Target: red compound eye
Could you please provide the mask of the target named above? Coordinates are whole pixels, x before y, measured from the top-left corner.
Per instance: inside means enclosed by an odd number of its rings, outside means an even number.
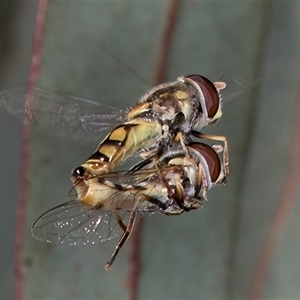
[[[203,143],[192,143],[188,145],[190,147],[201,154],[207,163],[209,169],[211,180],[213,183],[217,181],[221,172],[221,163],[217,153],[208,145]]]
[[[199,75],[189,75],[187,77],[196,83],[202,91],[204,96],[206,107],[207,112],[210,119],[214,118],[218,111],[220,105],[220,101],[219,94],[216,88],[212,82],[210,80],[203,76]]]

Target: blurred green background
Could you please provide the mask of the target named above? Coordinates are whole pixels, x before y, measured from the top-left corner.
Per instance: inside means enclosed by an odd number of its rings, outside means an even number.
[[[224,94],[224,115],[218,123],[204,131],[227,136],[230,148],[230,173],[228,184],[209,193],[209,201],[202,212],[193,212],[174,218],[159,215],[146,218],[143,232],[138,291],[138,299],[243,299],[251,297],[254,289],[251,283],[278,207],[283,200],[288,177],[292,141],[298,136],[292,131],[297,115],[297,102],[299,79],[300,4],[296,2],[223,2],[181,1],[179,5],[173,40],[168,55],[165,79],[171,81],[183,74],[199,73],[215,81],[222,79],[229,85]],[[41,69],[36,86],[56,94],[77,96],[122,108],[131,107],[151,86],[157,69],[163,34],[172,2],[97,2],[49,1],[45,17]],[[30,226],[42,212],[67,200],[70,171],[91,154],[97,144],[50,138],[48,134],[33,131],[30,147],[29,192],[26,210],[25,241],[22,253],[24,278],[22,294],[24,299],[128,299],[131,294],[129,273],[132,244],[130,240],[117,259],[112,272],[106,272],[103,267],[114,247],[114,242],[88,247],[67,247],[51,245],[37,241],[31,236]],[[0,298],[11,299],[14,293],[13,259],[13,245],[16,207],[19,187],[20,145],[21,125],[2,109],[0,113],[1,195],[0,226],[1,240]],[[16,3],[1,3],[0,89],[5,90],[26,85],[30,67],[32,44],[38,3],[20,2]],[[265,299],[300,299],[299,230],[299,188],[292,200],[290,208],[286,206],[287,220],[276,232],[279,243],[274,243],[269,251],[270,267],[262,283],[260,298]],[[146,80],[146,84],[125,66],[129,67]],[[295,177],[299,173],[297,159],[294,164]]]

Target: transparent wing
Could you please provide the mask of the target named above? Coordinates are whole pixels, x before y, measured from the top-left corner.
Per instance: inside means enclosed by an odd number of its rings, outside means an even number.
[[[110,106],[102,105],[96,102],[70,96],[63,97],[49,93],[40,89],[34,89],[32,97],[32,107],[26,109],[27,113],[26,115],[34,126],[38,129],[45,131],[60,137],[71,137],[77,139],[85,138],[86,141],[90,136],[92,140],[99,138],[97,132],[110,129],[124,122],[125,116],[125,111],[120,110]],[[23,122],[26,104],[27,94],[27,88],[23,87],[9,91],[0,93],[0,107],[4,108],[12,115]],[[86,134],[90,132],[93,134]]]
[[[114,172],[98,175],[99,178],[107,180],[115,184],[119,185],[121,184],[126,187],[127,186],[131,185],[132,186],[142,186],[142,185],[147,183],[152,182],[152,185],[158,178],[158,172],[156,168],[152,168],[143,170],[145,169],[136,170],[135,172],[131,172],[131,169],[127,171],[122,171]],[[168,170],[174,169],[174,167],[165,167],[167,166],[160,168],[160,172],[164,172]],[[143,160],[142,162],[138,164],[137,163],[137,168],[141,163],[142,165]]]
[[[99,194],[99,190],[106,194],[107,199],[99,199],[100,204],[106,204],[106,207],[112,207],[109,209],[113,210],[116,205],[115,202],[119,202],[121,198],[123,203],[130,201],[133,204],[139,193],[145,193],[150,196],[151,196],[153,189],[160,179],[156,168],[151,168],[153,169],[138,170],[133,173],[129,173],[129,171],[120,171],[103,174],[93,177],[90,179],[85,179],[85,183],[88,185],[89,180],[93,181],[98,177],[98,185],[93,183],[94,192]],[[75,201],[82,196],[77,192],[75,184],[69,192],[69,197]],[[164,167],[160,168],[160,173],[163,174],[175,168],[176,167]],[[127,208],[120,207],[120,203],[118,206],[118,211],[128,209],[128,204],[123,206]],[[143,206],[144,207],[137,210],[141,213],[147,211],[147,206]],[[153,208],[149,209],[149,213],[153,213]],[[93,192],[91,186],[89,186],[89,191]],[[77,184],[81,185],[81,180]],[[109,206],[105,203],[110,203]],[[82,192],[85,193],[84,189]]]
[[[32,234],[35,238],[52,243],[67,245],[88,245],[106,241],[116,238],[123,234],[123,230],[120,227],[115,217],[115,213],[112,211],[104,211],[97,209],[89,209],[85,207],[78,201],[74,200],[63,204],[51,209],[39,217],[32,226]],[[130,213],[128,210],[120,212],[123,222],[127,224]]]
[[[138,171],[133,174],[126,174],[126,172],[118,172],[109,174],[99,175],[103,179],[110,180],[110,182],[116,182],[122,188],[114,187],[110,185],[105,186],[107,189],[112,191],[110,197],[100,203],[110,202],[110,206],[106,205],[111,210],[93,209],[86,208],[78,201],[76,194],[69,196],[75,196],[75,200],[73,200],[53,208],[40,216],[35,222],[32,227],[32,234],[35,238],[52,243],[57,243],[67,245],[87,245],[107,241],[118,237],[124,233],[116,218],[116,212],[124,224],[128,224],[130,214],[136,198],[139,192],[144,190],[151,195],[151,189],[145,189],[145,185],[149,184],[153,186],[158,179],[157,173],[156,169]],[[137,208],[138,217],[159,212],[160,208],[152,203],[148,206],[144,204]],[[124,208],[120,207],[120,202],[118,202],[118,207],[117,211],[115,210],[116,204],[115,200],[119,201],[121,198],[124,204]],[[102,191],[104,191],[103,187],[106,183],[102,183]],[[71,191],[75,192],[74,186]]]

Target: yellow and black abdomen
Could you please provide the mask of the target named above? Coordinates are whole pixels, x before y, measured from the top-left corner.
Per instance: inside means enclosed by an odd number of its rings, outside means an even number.
[[[90,177],[106,173],[112,172],[120,162],[141,149],[147,147],[152,146],[164,135],[162,126],[158,122],[148,121],[150,122],[140,119],[136,119],[126,123],[115,128],[100,144],[97,150],[81,167],[77,168],[73,171],[72,176],[83,177]]]

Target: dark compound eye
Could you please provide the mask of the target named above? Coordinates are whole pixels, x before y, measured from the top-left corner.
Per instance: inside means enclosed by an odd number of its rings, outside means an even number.
[[[213,149],[213,148],[206,144],[202,143],[192,143],[188,145],[190,147],[201,154],[207,163],[209,170],[212,182],[216,182],[221,172],[221,163],[217,153]]]
[[[80,178],[84,176],[86,170],[87,169],[82,166],[81,166],[76,168],[72,171],[71,175],[75,177]]]
[[[218,111],[220,104],[220,99],[219,94],[216,88],[212,82],[210,80],[203,76],[199,75],[189,75],[187,77],[196,83],[202,91],[205,99],[206,107],[207,112],[210,119],[214,118]]]

